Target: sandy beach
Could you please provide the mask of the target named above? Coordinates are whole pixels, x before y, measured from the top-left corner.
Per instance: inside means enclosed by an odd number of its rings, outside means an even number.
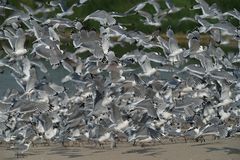
[[[41,145],[30,148],[26,153],[24,157],[17,158],[14,151],[9,149],[2,144],[0,147],[0,160],[12,160],[16,159],[33,160],[63,160],[67,159],[74,160],[112,160],[110,159],[119,160],[159,160],[240,160],[240,138],[235,137],[230,139],[212,140],[207,141],[203,143],[197,142],[192,142],[184,143],[180,142],[174,143],[164,143],[146,144],[143,148],[139,145],[133,146],[127,143],[118,143],[117,148],[113,150],[110,149],[109,145],[106,144],[103,149],[90,144],[84,144],[84,146],[78,146],[64,147],[59,144],[52,144],[49,146],[45,146]]]

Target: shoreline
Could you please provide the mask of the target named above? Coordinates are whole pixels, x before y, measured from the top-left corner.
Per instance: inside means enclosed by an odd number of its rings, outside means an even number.
[[[143,148],[141,145],[133,146],[129,143],[123,142],[118,143],[116,148],[113,150],[111,150],[109,144],[104,145],[104,148],[100,148],[99,146],[95,147],[94,144],[84,144],[84,146],[74,146],[64,147],[60,144],[52,144],[49,146],[31,146],[29,150],[25,154],[25,156],[17,159],[31,160],[63,160],[68,159],[75,160],[79,159],[84,160],[95,160],[104,160],[109,159],[120,160],[124,159],[133,160],[137,159],[138,160],[148,159],[149,160],[175,160],[173,159],[182,160],[238,160],[240,156],[240,136],[227,139],[212,140],[208,140],[202,143],[198,142],[190,142],[186,143],[179,141],[176,143],[151,143],[145,144]],[[0,146],[0,160],[12,160],[16,159],[15,151],[7,149],[2,143]]]

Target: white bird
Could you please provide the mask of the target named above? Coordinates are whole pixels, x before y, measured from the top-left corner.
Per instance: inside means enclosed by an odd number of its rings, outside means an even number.
[[[48,140],[50,140],[56,136],[58,132],[58,129],[56,128],[50,127],[52,128],[50,128],[44,132],[44,137]]]
[[[172,0],[165,0],[165,3],[169,10],[168,13],[174,13],[179,11],[183,8],[177,7],[175,6]]]
[[[216,7],[216,4],[211,5],[211,6],[203,0],[195,0],[198,4],[193,6],[193,9],[201,9],[203,14],[202,16],[201,14],[201,18],[220,18],[218,14],[221,14],[219,13],[218,12],[218,11]]]
[[[239,20],[240,22],[240,12],[236,9],[235,8],[231,11],[228,11],[222,14],[225,16],[231,16]]]
[[[148,59],[147,55],[144,55],[142,56],[138,59],[138,62],[141,67],[143,71],[144,72],[138,75],[143,76],[150,76],[154,74],[154,73],[158,70],[151,66],[151,64],[149,58]]]
[[[19,28],[16,32],[16,38],[14,46],[14,53],[17,55],[22,55],[26,53],[27,53],[27,51],[24,46],[26,39],[26,37],[23,29],[21,28]]]
[[[145,25],[149,25],[158,27],[162,25],[161,21],[162,21],[165,16],[166,15],[152,15],[149,13],[145,11],[140,11],[142,10],[138,11],[138,14],[143,17],[145,18],[144,23]]]
[[[116,20],[107,12],[103,10],[98,10],[94,12],[87,16],[84,20],[85,21],[90,19],[95,20],[99,22],[100,22],[100,24],[105,26],[108,25],[110,26],[115,24],[116,22]]]

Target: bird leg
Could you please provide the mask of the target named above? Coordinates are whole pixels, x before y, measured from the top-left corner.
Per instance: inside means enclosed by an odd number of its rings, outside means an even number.
[[[136,140],[133,140],[133,144],[131,145],[136,146],[137,145],[136,142]]]
[[[35,143],[33,142],[32,141],[32,146],[35,147]]]
[[[216,140],[220,138],[219,136],[215,135],[213,135],[214,140]]]
[[[79,140],[77,140],[79,148],[80,146],[81,148],[81,143],[83,146],[83,143],[80,138]]]
[[[187,137],[186,136],[182,137],[184,138],[185,143],[187,143]]]
[[[65,141],[63,139],[61,143],[63,147],[68,147],[65,145]]]
[[[201,143],[204,142],[205,142],[205,140],[203,136],[200,136],[196,138],[195,141],[198,142],[200,141]]]
[[[99,144],[100,148],[104,149],[104,147],[103,143],[99,142]]]
[[[49,146],[50,146],[50,140],[48,139],[46,139],[46,145]]]
[[[15,154],[18,159],[19,157],[19,153],[18,152]]]
[[[172,143],[176,143],[176,141],[173,137],[169,137],[170,142]]]

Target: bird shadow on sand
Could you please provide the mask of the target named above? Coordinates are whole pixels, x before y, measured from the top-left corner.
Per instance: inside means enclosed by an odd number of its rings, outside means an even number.
[[[50,150],[48,154],[49,155],[58,155],[70,158],[75,158],[84,156],[80,154],[80,150],[79,148],[75,148],[61,147],[58,147],[54,148],[50,149]]]
[[[37,153],[29,152],[27,153],[25,153],[24,156],[19,156],[18,158],[16,154],[13,154],[13,156],[6,158],[1,159],[1,158],[0,156],[0,160],[23,160],[28,157],[37,155]]]
[[[226,147],[218,148],[210,147],[206,147],[208,153],[209,152],[214,152],[218,151],[221,152],[225,152],[229,155],[232,154],[236,154],[240,155],[240,149],[238,148]]]
[[[190,145],[193,147],[202,146],[208,145],[219,144],[221,142],[205,142],[207,143],[202,143]]]
[[[121,153],[124,154],[142,154],[148,156],[154,156],[160,154],[161,152],[165,152],[166,151],[161,151],[160,148],[154,148],[150,147],[152,148],[143,148],[131,149],[127,151]]]

